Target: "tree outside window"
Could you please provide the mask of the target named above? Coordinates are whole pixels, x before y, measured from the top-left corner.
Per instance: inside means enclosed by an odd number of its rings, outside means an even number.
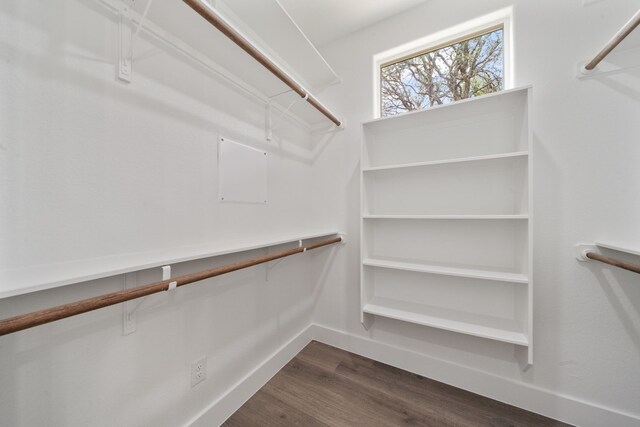
[[[504,87],[504,54],[503,27],[480,35],[433,50],[390,64],[381,66],[381,113],[383,117],[443,104],[499,91]]]

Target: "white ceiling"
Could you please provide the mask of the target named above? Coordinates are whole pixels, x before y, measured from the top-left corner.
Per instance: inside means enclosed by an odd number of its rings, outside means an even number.
[[[315,46],[320,47],[391,16],[400,13],[427,0],[278,0]]]

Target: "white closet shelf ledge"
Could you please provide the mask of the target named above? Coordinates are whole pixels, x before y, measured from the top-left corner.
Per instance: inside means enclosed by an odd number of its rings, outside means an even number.
[[[304,240],[319,238],[339,234],[337,231],[323,231],[323,232],[274,236],[267,236],[249,241],[226,241],[197,246],[173,248],[144,252],[128,253],[112,256],[86,259],[71,262],[46,264],[25,268],[0,271],[0,299],[47,289],[79,283],[162,266],[263,248]]]
[[[506,97],[516,97],[527,94],[533,85],[528,85],[500,91],[480,96],[469,98],[448,103],[425,108],[420,110],[416,110],[405,112],[395,115],[375,118],[361,123],[371,128],[383,127],[389,122],[395,122],[399,120],[408,120],[406,121],[419,120],[426,114],[438,111],[443,111],[455,113],[469,105],[480,110],[484,110],[504,101]]]
[[[525,274],[486,270],[482,270],[456,267],[450,267],[420,263],[416,263],[393,260],[373,258],[363,259],[363,265],[373,267],[383,268],[423,273],[458,277],[485,280],[499,281],[504,282],[526,284],[529,282],[528,278]]]
[[[389,219],[412,220],[488,220],[527,220],[530,216],[526,214],[501,214],[497,215],[367,215],[363,216],[363,219]]]
[[[445,330],[528,347],[529,343],[527,336],[522,330],[518,322],[514,320],[472,313],[462,312],[381,297],[374,297],[364,306],[363,311],[366,313]]]
[[[613,250],[630,254],[640,256],[640,243],[615,242],[609,242],[597,241],[596,246],[607,249]]]
[[[290,121],[308,132],[312,132],[326,124],[323,114],[307,102],[297,102],[288,110],[288,103],[304,98],[293,91],[287,95],[289,87],[266,71],[261,70],[250,55],[227,55],[229,41],[225,35],[211,29],[209,23],[197,16],[191,8],[179,1],[167,1],[155,2],[144,20],[142,14],[147,2],[137,2],[129,6],[119,0],[95,0],[112,13],[124,16],[123,25],[140,25],[142,37],[162,42],[164,50],[177,53],[191,64],[204,69],[222,83],[240,91],[259,103],[271,106]],[[287,55],[287,61],[266,46],[266,42],[258,37],[254,37],[260,45],[259,51],[268,53],[273,62],[283,64],[298,81],[304,82],[304,86],[318,90],[341,81],[322,56],[309,42],[282,8],[278,2],[260,2],[260,10],[278,21],[278,28],[288,33],[286,46],[294,45],[303,52],[298,56]],[[245,29],[251,27],[235,15],[233,25],[238,25]],[[277,51],[283,52],[286,45],[282,45]],[[227,3],[218,5],[228,10]],[[291,70],[291,65],[295,65],[297,73]],[[184,27],[184,22],[190,22],[188,28]],[[134,51],[134,62],[139,59]],[[310,78],[305,80],[300,75]],[[274,98],[278,94],[285,95]]]
[[[363,172],[373,172],[409,168],[434,166],[469,162],[484,161],[504,159],[524,157],[526,158],[530,153],[527,151],[519,151],[515,152],[511,152],[480,156],[438,160],[412,163],[388,165],[363,168]]]

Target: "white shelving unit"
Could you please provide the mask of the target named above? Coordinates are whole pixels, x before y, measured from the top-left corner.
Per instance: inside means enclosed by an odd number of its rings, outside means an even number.
[[[531,87],[526,87],[364,123],[361,168],[361,237],[361,310],[363,326],[369,328],[376,316],[394,319],[513,344],[527,348],[527,361],[532,364],[532,206],[531,173],[532,169],[530,116]]]

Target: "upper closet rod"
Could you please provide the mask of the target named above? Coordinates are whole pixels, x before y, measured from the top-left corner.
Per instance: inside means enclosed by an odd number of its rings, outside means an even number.
[[[0,336],[5,335],[91,311],[157,293],[172,290],[176,288],[206,279],[300,253],[337,243],[342,241],[342,237],[336,237],[302,247],[298,247],[269,255],[264,256],[185,275],[179,277],[119,291],[74,302],[1,320],[0,321]]]
[[[601,51],[588,63],[584,66],[586,70],[592,70],[621,42],[640,24],[640,9],[625,25],[622,29],[620,29]]]
[[[182,0],[199,14],[260,63],[278,78],[325,116],[337,126],[341,127],[341,121],[301,86],[296,82],[284,71],[275,64],[233,28],[211,7],[205,4],[200,0]]]

